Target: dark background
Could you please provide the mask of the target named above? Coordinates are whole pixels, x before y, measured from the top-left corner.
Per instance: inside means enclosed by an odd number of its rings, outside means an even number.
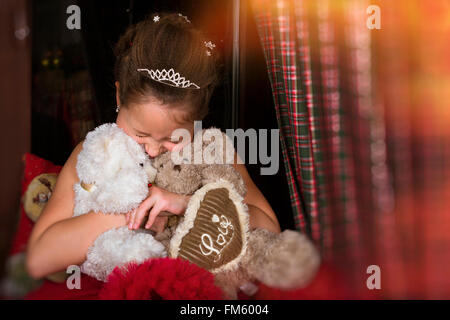
[[[203,122],[203,127],[214,126],[224,129],[233,127],[231,108],[232,102],[232,69],[233,1],[213,0],[129,1],[115,0],[111,1],[91,0],[41,0],[32,2],[32,93],[31,152],[62,166],[74,147],[83,138],[85,133],[100,124],[115,121],[115,92],[113,72],[114,58],[112,50],[117,40],[129,24],[137,22],[150,13],[161,11],[179,12],[188,17],[197,27],[205,31],[222,55],[223,82],[215,91],[210,104],[210,113]],[[240,32],[240,72],[238,80],[238,100],[237,125],[241,129],[255,128],[276,129],[277,125],[271,90],[262,49],[260,45],[252,11],[245,1],[241,1]],[[271,204],[278,217],[282,229],[294,229],[288,191],[282,158],[279,158],[279,173],[273,176],[260,176],[260,164],[247,166],[250,175]],[[65,8],[75,3],[81,8],[81,30],[70,30],[65,26],[68,15]]]

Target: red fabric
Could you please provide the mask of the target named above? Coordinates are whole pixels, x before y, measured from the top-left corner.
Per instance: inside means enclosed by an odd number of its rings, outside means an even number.
[[[305,288],[293,290],[283,290],[271,288],[263,284],[259,284],[259,289],[257,293],[251,297],[248,297],[241,293],[239,297],[240,299],[263,300],[338,300],[361,299],[375,299],[376,297],[368,292],[367,295],[356,295],[343,277],[341,273],[336,270],[330,263],[323,263],[313,281]]]
[[[45,279],[43,285],[36,290],[28,294],[24,299],[27,300],[97,300],[99,292],[104,283],[95,279],[82,273],[80,282],[81,288],[79,289],[68,289],[66,283],[55,283]]]
[[[24,167],[24,173],[22,181],[21,196],[23,196],[32,180],[37,176],[44,173],[59,173],[63,167],[58,166],[47,160],[41,158],[32,154],[27,153],[23,155]],[[10,252],[10,256],[25,251],[26,247],[34,222],[29,219],[24,210],[22,202],[20,208],[20,215],[18,227],[16,233]]]
[[[282,290],[269,287],[263,284],[259,284],[259,289],[256,294],[249,298],[240,292],[239,299],[264,300],[338,300],[361,299],[375,299],[376,297],[368,292],[365,295],[357,294],[353,291],[347,282],[342,273],[337,270],[330,262],[324,262],[321,266],[312,282],[307,286],[301,289],[289,290]]]
[[[164,258],[159,258],[155,259],[149,259],[140,265],[133,263],[129,264],[126,269],[115,268],[108,278],[108,281],[100,292],[99,298],[107,300],[218,300],[222,298],[222,293],[221,289],[214,285],[214,278],[213,274],[188,261],[180,259]]]

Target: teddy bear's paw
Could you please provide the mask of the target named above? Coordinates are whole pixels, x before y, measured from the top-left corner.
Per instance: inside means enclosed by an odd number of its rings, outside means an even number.
[[[149,258],[160,257],[166,257],[167,253],[163,245],[152,236],[148,230],[129,230],[127,226],[109,230],[100,235],[89,249],[87,255],[87,260],[81,265],[81,271],[101,281],[105,281],[110,272],[117,266],[122,266],[132,261],[140,263]]]
[[[183,220],[178,226],[170,244],[170,256],[175,257],[180,257],[190,261],[205,269],[214,273],[224,270],[233,269],[237,266],[245,251],[248,228],[248,214],[242,199],[229,182],[221,180],[207,185],[198,190],[191,198]]]
[[[237,299],[238,292],[241,291],[248,296],[252,296],[258,291],[258,287],[253,283],[255,279],[249,275],[247,271],[242,266],[239,262],[239,267],[234,269],[230,269],[221,271],[215,273],[215,284],[222,289],[225,299],[233,300]]]
[[[239,287],[241,291],[245,293],[248,296],[253,296],[258,291],[259,287],[255,284],[254,283],[249,281],[243,284]]]
[[[242,273],[233,271],[226,271],[220,272],[215,274],[214,281],[215,285],[222,289],[224,299],[229,300],[237,300],[239,288],[242,283],[246,281],[246,279],[242,279],[241,277]]]
[[[312,242],[304,235],[298,232],[290,230],[286,230],[278,235],[263,229],[259,229],[253,231],[249,239],[249,249],[250,253],[249,258],[245,260],[248,272],[263,283],[271,287],[283,289],[295,289],[304,287],[312,281],[320,265],[320,255]]]

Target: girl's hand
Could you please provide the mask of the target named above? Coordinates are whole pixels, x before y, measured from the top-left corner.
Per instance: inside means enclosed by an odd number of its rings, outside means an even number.
[[[127,214],[127,221],[129,229],[138,229],[141,225],[147,215],[149,216],[144,228],[150,229],[161,211],[166,211],[176,215],[179,215],[185,213],[190,196],[181,195],[170,192],[152,185],[149,191],[149,196],[140,205],[136,210]],[[162,222],[168,219],[158,219],[158,226],[156,231],[161,231]]]

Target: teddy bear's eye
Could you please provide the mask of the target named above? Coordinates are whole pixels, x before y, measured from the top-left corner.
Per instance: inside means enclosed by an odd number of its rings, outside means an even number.
[[[178,172],[182,171],[181,170],[181,169],[180,165],[176,165],[174,166],[174,170],[176,170]]]
[[[139,164],[142,168],[144,165],[143,163],[139,163]]]

